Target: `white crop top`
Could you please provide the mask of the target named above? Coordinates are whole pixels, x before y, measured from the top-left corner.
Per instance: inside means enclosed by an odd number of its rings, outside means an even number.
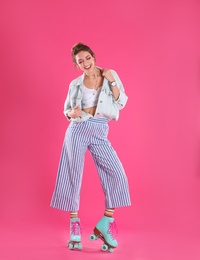
[[[99,95],[100,95],[101,87],[96,90],[94,89],[90,89],[86,87],[82,84],[81,87],[82,91],[83,91],[82,106],[83,109],[86,108],[97,106]]]

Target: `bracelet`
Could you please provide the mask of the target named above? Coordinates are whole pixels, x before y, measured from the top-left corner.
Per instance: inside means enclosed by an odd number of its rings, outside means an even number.
[[[69,119],[71,119],[71,118],[68,114],[70,111],[66,113],[66,117]]]

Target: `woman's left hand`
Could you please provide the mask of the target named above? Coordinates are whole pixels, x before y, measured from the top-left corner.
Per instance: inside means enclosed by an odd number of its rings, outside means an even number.
[[[110,82],[115,81],[115,80],[110,70],[111,69],[105,69],[107,68],[103,69],[102,70],[102,75]]]

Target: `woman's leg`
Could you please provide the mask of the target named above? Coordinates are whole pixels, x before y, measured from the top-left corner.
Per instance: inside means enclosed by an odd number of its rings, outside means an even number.
[[[113,208],[126,206],[130,206],[131,204],[129,191],[128,182],[124,169],[115,151],[108,140],[105,138],[100,140],[100,139],[95,141],[97,142],[90,145],[89,148],[95,163],[100,179],[105,196],[105,204],[106,208]]]
[[[88,148],[90,151],[94,160],[100,179],[101,183],[105,196],[105,204],[106,208],[103,217],[99,220],[94,229],[94,235],[91,235],[90,238],[92,240],[99,236],[105,241],[105,243],[102,248],[103,250],[107,250],[113,251],[114,248],[118,246],[118,242],[114,238],[114,230],[116,226],[114,220],[113,215],[115,207],[130,206],[131,204],[128,183],[126,175],[122,165],[115,151],[108,140],[107,141],[108,125],[106,124],[100,124],[96,123],[96,130],[93,134],[91,138],[91,142]]]
[[[116,209],[112,208],[106,208],[104,214],[104,216],[109,217],[113,217],[114,211]]]
[[[83,170],[84,162],[84,156],[87,149],[88,141],[87,135],[85,135],[84,124],[70,124],[67,130],[65,137],[60,161],[59,165],[58,172],[55,189],[52,197],[51,206],[58,209],[65,210],[71,212],[77,212],[79,209],[80,191],[81,187]]]

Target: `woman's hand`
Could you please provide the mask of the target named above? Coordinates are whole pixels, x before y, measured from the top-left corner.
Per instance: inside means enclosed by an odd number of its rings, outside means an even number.
[[[79,105],[75,106],[69,113],[68,111],[68,116],[71,118],[77,118],[81,116],[82,112],[82,110],[81,110]]]
[[[115,80],[112,74],[110,69],[103,69],[102,71],[102,75],[108,80],[108,82],[112,83],[111,82],[115,81]],[[120,92],[117,85],[113,86],[115,87],[111,87],[111,88],[113,95],[114,99],[117,100],[118,100],[120,93]]]
[[[102,70],[102,76],[103,76],[110,82],[115,81],[115,80],[110,70],[111,69],[105,69],[107,68],[103,69]]]

